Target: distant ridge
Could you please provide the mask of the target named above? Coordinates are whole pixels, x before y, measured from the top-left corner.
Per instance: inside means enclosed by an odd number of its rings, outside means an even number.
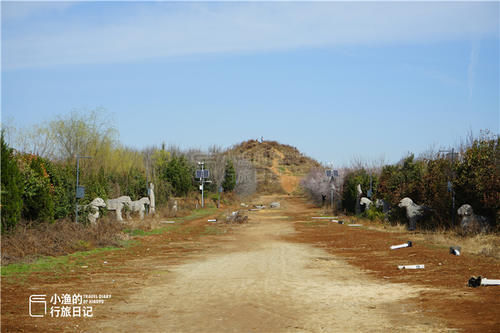
[[[292,193],[297,190],[301,178],[312,168],[320,167],[320,164],[315,160],[302,154],[298,149],[292,146],[280,143],[276,141],[268,141],[248,140],[236,145],[229,149],[230,154],[238,155],[252,162],[257,171],[257,191],[260,193]]]

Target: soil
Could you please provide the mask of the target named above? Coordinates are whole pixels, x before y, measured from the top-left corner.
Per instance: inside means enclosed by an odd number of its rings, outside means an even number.
[[[413,247],[391,251],[388,246],[411,240],[413,234],[377,231],[311,219],[319,211],[301,198],[286,196],[268,196],[258,198],[258,202],[280,201],[282,208],[248,212],[250,222],[240,225],[212,224],[205,218],[185,223],[181,232],[138,237],[139,244],[125,249],[100,253],[88,259],[89,264],[77,267],[63,275],[52,272],[32,274],[24,279],[2,279],[2,332],[9,332],[96,332],[359,332],[450,332],[498,332],[500,325],[500,287],[467,288],[466,283],[470,276],[477,275],[498,279],[500,264],[499,259],[464,254],[458,257],[450,255],[447,248],[432,247],[424,243],[415,243]],[[107,294],[113,296],[102,304],[95,305],[92,318],[30,318],[28,307],[28,295],[56,293]],[[397,264],[425,264],[424,270],[397,270]],[[207,227],[218,230],[218,235],[203,235]]]

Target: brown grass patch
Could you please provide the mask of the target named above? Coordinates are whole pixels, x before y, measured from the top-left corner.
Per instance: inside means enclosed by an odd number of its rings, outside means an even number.
[[[60,220],[53,223],[43,223],[35,224],[24,221],[18,224],[14,230],[7,234],[2,235],[1,253],[2,265],[18,262],[29,262],[41,256],[56,256],[63,255],[79,251],[85,251],[96,247],[113,246],[117,246],[124,236],[121,232],[123,229],[123,224],[113,221],[109,217],[101,219],[96,225],[86,225],[67,220]]]

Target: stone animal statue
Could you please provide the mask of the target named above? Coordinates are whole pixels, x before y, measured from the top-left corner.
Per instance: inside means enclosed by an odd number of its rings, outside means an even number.
[[[365,197],[362,197],[360,200],[360,206],[364,207],[363,208],[363,211],[365,211],[369,209],[370,205],[372,205],[373,202],[369,199]]]
[[[149,189],[150,211],[151,214],[155,214],[155,201],[154,184],[152,183],[149,184]]]
[[[382,209],[382,210],[384,214],[390,211],[390,207],[389,203],[388,203],[382,199],[376,199],[375,204],[375,205],[378,209]]]
[[[356,214],[360,214],[361,212],[360,200],[363,192],[362,191],[361,186],[359,183],[356,188],[357,194],[356,202],[355,207],[355,212]]]
[[[106,207],[106,205],[103,199],[101,198],[95,198],[92,202],[87,205],[83,206],[84,209],[88,209],[89,211],[88,216],[87,214],[87,219],[91,224],[95,224],[100,215],[99,210],[100,207]]]
[[[129,209],[132,202],[131,197],[127,196],[120,196],[122,197],[107,200],[106,204],[108,210],[112,210],[116,212],[116,215],[117,221],[123,221],[122,215],[122,211],[126,205]]]
[[[133,213],[138,212],[141,220],[144,219],[145,208],[145,204],[150,204],[150,200],[148,197],[144,197],[138,200],[130,202],[130,213]],[[127,216],[129,219],[129,214]]]
[[[474,214],[472,206],[468,204],[463,204],[457,211],[457,215],[461,216],[461,220],[460,225],[462,232],[474,234],[474,233],[487,232],[489,231],[489,225],[488,220],[486,217]]]
[[[416,223],[424,217],[429,208],[415,204],[410,198],[406,197],[399,202],[398,207],[406,209],[406,215],[409,221],[408,230],[412,231],[416,229]]]

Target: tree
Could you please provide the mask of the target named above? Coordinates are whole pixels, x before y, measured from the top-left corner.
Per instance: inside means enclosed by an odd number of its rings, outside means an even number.
[[[232,160],[228,159],[226,164],[225,171],[225,175],[224,180],[222,184],[224,191],[229,192],[233,191],[235,189],[236,183],[236,171]]]
[[[223,152],[221,148],[214,145],[209,148],[209,162],[208,164],[211,175],[212,181],[213,179],[213,184],[218,195],[217,208],[221,207],[220,206],[220,187],[221,187],[225,177],[225,173],[226,157]]]
[[[22,172],[24,180],[23,205],[22,217],[26,219],[36,221],[46,221],[50,222],[54,220],[54,202],[53,198],[54,190],[54,186],[50,181],[50,177],[45,166],[47,161],[35,155],[27,154],[23,154],[20,159]]]
[[[0,139],[1,143],[1,209],[0,207],[1,216],[2,230],[8,230],[14,227],[20,219],[23,205],[22,197],[23,189],[23,179],[12,149],[8,147],[4,140],[3,132]]]
[[[238,195],[245,196],[249,196],[256,192],[257,184],[257,175],[255,167],[251,162],[246,159],[237,156],[234,160],[234,164],[236,172],[236,180],[235,191]]]
[[[183,156],[173,155],[163,171],[163,178],[167,180],[171,184],[174,195],[178,196],[182,196],[187,195],[193,186],[193,177],[194,169]]]

